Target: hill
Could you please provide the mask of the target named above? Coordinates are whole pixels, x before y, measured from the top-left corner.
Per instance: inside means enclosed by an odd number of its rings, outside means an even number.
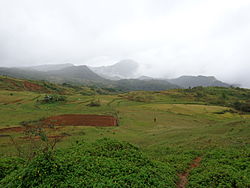
[[[155,91],[177,88],[179,88],[179,86],[172,84],[167,81],[163,80],[147,80],[127,79],[119,80],[113,81],[115,80],[109,80],[102,77],[92,71],[86,66],[82,65],[83,66],[71,66],[58,70],[54,70],[43,72],[45,71],[29,70],[25,70],[18,68],[0,68],[0,75],[5,75],[18,78],[34,80],[45,80],[51,82],[62,84],[63,83],[68,83],[72,85],[76,85],[81,86],[81,85],[99,87],[105,88],[109,88],[122,91],[143,90],[149,90],[147,91],[157,90]]]
[[[74,66],[74,65],[70,63],[65,63],[67,64],[48,64],[35,66],[27,67],[18,67],[21,69],[27,70],[27,69],[39,71],[44,71],[44,72],[48,71],[52,71],[59,70],[65,68]]]
[[[168,79],[168,80],[170,83],[178,85],[183,88],[194,87],[201,86],[205,87],[212,86],[225,87],[229,87],[230,85],[221,81],[217,80],[214,76],[181,76],[181,77],[173,79]]]
[[[63,87],[59,85],[54,84],[44,81],[36,81],[32,80],[18,79],[5,76],[0,76],[0,90],[19,91],[29,91],[41,93],[58,93],[63,94],[68,93],[70,89],[68,88]]]
[[[160,91],[164,90],[180,88],[179,86],[173,84],[163,80],[153,80],[155,79],[150,80],[146,80],[130,79],[123,79],[115,82],[116,89],[117,88],[121,90],[128,91],[144,90],[145,91]]]
[[[22,68],[0,68],[0,75],[4,75],[19,78],[37,80],[44,80],[57,83],[69,82],[72,83],[84,84],[92,82],[105,82],[106,79],[103,78],[98,75],[92,71],[86,66],[67,66],[69,67],[65,67],[58,70],[41,71],[30,69],[25,70]],[[57,68],[53,66],[53,69]]]
[[[207,87],[210,86],[229,87],[230,85],[226,83],[219,81],[215,77],[211,76],[182,76],[178,78],[174,79],[155,79],[151,77],[142,76],[137,79],[121,79],[128,77],[133,77],[137,71],[138,65],[137,63],[131,60],[124,60],[114,65],[105,67],[91,68],[91,69],[84,65],[79,66],[75,66],[70,64],[52,65],[47,65],[30,68],[26,69],[20,68],[0,68],[0,75],[6,75],[12,77],[24,79],[35,80],[45,80],[50,82],[62,84],[63,83],[68,83],[72,85],[84,86],[93,86],[109,88],[125,91],[141,90],[152,91],[154,90],[157,91],[176,88],[185,88],[201,86]]]
[[[85,83],[92,83],[94,82],[105,83],[107,80],[101,77],[89,69],[87,66],[83,65],[81,66],[72,66],[60,69],[61,70],[47,71],[46,73],[51,76],[50,77],[49,79],[51,80],[55,80],[60,83],[67,82],[82,84]]]
[[[0,89],[0,187],[89,187],[177,187],[183,184],[190,187],[250,187],[250,162],[249,157],[250,147],[250,116],[249,89],[217,87],[196,87],[189,89],[175,89],[163,91],[135,91],[111,95],[96,93],[92,95],[86,94],[83,86],[73,86],[69,84],[62,84],[67,88],[72,87],[73,91],[63,96],[67,100],[46,101],[50,95],[27,91]],[[117,126],[105,126],[97,117],[101,116],[113,116],[117,121]],[[88,118],[88,122],[98,122],[98,124],[85,124],[78,119],[79,116]],[[18,79],[12,79],[18,83],[23,81]],[[53,120],[44,125],[47,119]],[[8,84],[8,79],[3,82]]]
[[[21,68],[12,68],[0,67],[0,75],[4,76],[8,76],[12,77],[25,79],[40,80],[44,80],[48,79],[48,75],[45,73],[40,71],[27,69],[28,70],[25,70]]]

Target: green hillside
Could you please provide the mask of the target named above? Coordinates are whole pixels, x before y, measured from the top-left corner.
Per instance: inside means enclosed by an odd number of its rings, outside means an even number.
[[[0,187],[7,187],[136,187],[180,187],[184,183],[184,187],[250,187],[250,160],[249,156],[250,148],[250,121],[249,106],[250,90],[239,88],[209,87],[196,87],[192,89],[175,89],[163,91],[136,91],[123,93],[109,92],[103,88],[76,86],[68,84],[60,85],[50,84],[66,93],[62,94],[58,93],[49,93],[49,88],[42,85],[42,82],[23,80],[1,77],[0,88]],[[105,127],[101,126],[73,126],[66,122],[59,125],[53,122],[47,126],[43,122],[48,118],[66,114],[88,114],[109,115],[117,118],[118,126]],[[43,89],[41,92],[25,89],[24,85],[25,81],[40,85]],[[63,96],[63,100],[57,100],[59,96]]]
[[[49,66],[31,67],[26,69],[22,68],[0,68],[0,76],[6,76],[13,77],[21,79],[27,79],[40,81],[42,80],[59,84],[67,83],[68,84],[80,86],[108,88],[112,90],[125,91],[144,90],[148,91],[159,90],[164,90],[168,89],[179,88],[180,87],[167,81],[161,80],[142,80],[132,79],[116,80],[112,80],[106,79],[100,76],[91,70],[86,66],[71,66],[67,64],[65,65],[63,64],[59,66]]]
[[[0,90],[19,91],[29,91],[43,93],[65,93],[70,92],[69,89],[61,86],[44,81],[40,81],[28,80],[20,79],[4,76],[0,76]]]

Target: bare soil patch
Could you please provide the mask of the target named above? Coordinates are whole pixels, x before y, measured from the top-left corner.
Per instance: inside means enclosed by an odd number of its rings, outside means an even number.
[[[23,83],[25,88],[32,91],[40,91],[44,89],[43,87],[37,84],[26,81]]]
[[[185,186],[186,186],[188,182],[188,178],[189,174],[192,169],[197,167],[199,166],[202,159],[201,157],[198,157],[194,159],[190,165],[188,169],[186,169],[186,171],[182,173],[178,174],[179,180],[179,182],[177,184],[177,188],[185,188]]]
[[[102,127],[111,126],[117,126],[117,119],[112,116],[102,115],[92,115],[74,114],[64,114],[66,115],[61,115],[49,117],[50,118],[45,119],[43,123],[47,126],[53,125],[54,126],[98,126]]]
[[[42,127],[47,128],[57,126],[95,126],[102,127],[113,126],[117,126],[117,120],[116,118],[112,116],[102,115],[92,115],[74,114],[66,114],[64,115],[52,116],[42,121],[43,125]],[[27,128],[31,128],[27,126],[25,127],[14,127],[0,128],[0,133],[11,132],[22,132],[26,130]],[[60,128],[55,128],[58,129]]]

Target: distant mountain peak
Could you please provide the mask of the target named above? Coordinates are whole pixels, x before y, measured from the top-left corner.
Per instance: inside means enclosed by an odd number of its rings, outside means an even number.
[[[115,65],[96,67],[91,67],[92,70],[96,73],[107,78],[112,79],[112,77],[117,78],[131,78],[135,77],[139,67],[139,65],[136,61],[129,59],[125,59],[113,64]]]
[[[139,77],[136,79],[141,80],[153,80],[155,78],[143,75]]]
[[[131,59],[126,59],[122,60],[118,62],[111,66],[115,67],[120,66],[118,67],[122,66],[127,67],[132,67],[130,66],[135,67],[137,67],[138,69],[139,65],[136,61],[135,61]]]
[[[173,79],[168,79],[169,82],[180,86],[184,88],[200,86],[206,86],[204,87],[211,86],[227,87],[231,86],[228,84],[223,82],[216,79],[216,77],[212,76],[205,76],[201,75],[195,76],[190,76],[184,75],[186,76],[181,76],[177,78]]]

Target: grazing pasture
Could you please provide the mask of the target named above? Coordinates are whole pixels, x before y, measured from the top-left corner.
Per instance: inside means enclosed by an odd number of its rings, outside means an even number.
[[[12,157],[19,157],[21,167],[22,161],[27,159],[26,155],[18,156],[18,150],[30,151],[31,139],[38,147],[44,147],[43,143],[57,141],[54,148],[56,160],[48,165],[60,164],[62,168],[70,168],[62,165],[60,161],[66,157],[59,153],[71,150],[74,144],[87,143],[81,150],[91,152],[91,142],[96,147],[105,143],[104,138],[112,139],[109,144],[130,143],[147,157],[142,159],[140,155],[135,160],[150,160],[153,166],[145,166],[144,172],[140,171],[141,176],[130,176],[128,187],[132,185],[145,186],[156,185],[167,185],[171,187],[250,187],[250,145],[250,114],[233,108],[230,102],[239,101],[247,105],[249,90],[241,90],[237,94],[237,89],[229,88],[200,88],[184,90],[180,89],[160,92],[148,92],[142,91],[109,95],[84,95],[78,92],[63,95],[66,100],[49,103],[40,103],[47,94],[27,91],[12,91],[4,89],[0,90],[0,152],[1,156],[0,168],[4,169],[0,185],[8,185],[8,181],[13,181],[21,171],[13,167],[10,162]],[[100,158],[107,155],[110,151],[106,146],[91,156],[97,155],[100,159],[104,169],[108,169],[113,164],[116,169],[125,168],[126,164],[131,165],[131,171],[136,170],[132,168],[133,164],[125,161],[131,160],[126,155],[120,156],[121,164],[111,160],[122,151],[112,152],[108,158]],[[107,170],[110,174],[102,174],[101,169],[94,171],[94,165],[92,169],[88,168],[89,179],[80,175],[87,182],[94,178],[104,184],[95,184],[99,186],[116,185],[123,185],[122,177],[113,176],[111,170]],[[35,157],[34,162],[27,167],[27,173],[41,163],[43,159]],[[151,177],[149,173],[159,173],[159,178],[154,177],[151,184],[144,178]],[[84,160],[82,168],[93,161],[84,154],[82,160]],[[88,105],[93,101],[99,101],[99,106]],[[114,126],[106,126],[105,120],[112,122]],[[128,172],[117,170],[125,178]],[[224,92],[224,103],[217,103],[222,96]],[[74,161],[74,155],[81,158],[79,153],[68,157]],[[31,128],[35,128],[31,134],[24,131]],[[47,182],[46,177],[43,173],[41,182]],[[86,185],[77,180],[77,185]],[[97,119],[103,117],[102,122]],[[69,179],[68,186],[73,179]],[[165,175],[160,173],[168,171]],[[117,178],[111,181],[111,177]],[[136,184],[136,178],[140,183]],[[32,179],[24,181],[32,181]]]

